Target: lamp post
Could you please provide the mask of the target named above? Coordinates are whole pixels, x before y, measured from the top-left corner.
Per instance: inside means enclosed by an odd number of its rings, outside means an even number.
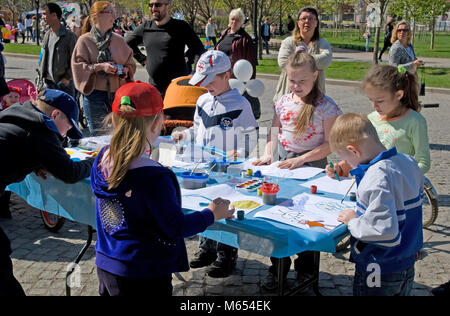
[[[258,0],[254,0],[253,3],[253,41],[256,58],[255,60],[258,60],[258,37],[258,9],[257,11],[258,4]]]
[[[36,10],[36,45],[38,46],[40,45],[39,41],[40,33],[40,26],[39,9],[39,0],[35,0]]]

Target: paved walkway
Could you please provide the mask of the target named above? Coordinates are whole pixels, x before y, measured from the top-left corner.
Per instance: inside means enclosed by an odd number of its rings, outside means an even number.
[[[13,251],[12,256],[15,274],[28,295],[65,295],[65,276],[67,267],[79,252],[87,235],[87,227],[67,220],[59,233],[50,233],[43,226],[37,210],[28,206],[17,196],[13,195],[12,204],[13,220],[0,220],[0,224],[11,239]],[[416,275],[412,295],[430,295],[430,289],[450,279],[450,140],[450,126],[447,121],[450,116],[450,104],[447,94],[430,93],[422,100],[427,103],[440,102],[440,109],[425,109],[421,111],[428,121],[432,163],[431,169],[427,175],[435,186],[439,194],[440,212],[436,223],[424,231],[424,246],[419,259],[416,264]],[[181,273],[182,280],[174,277],[174,295],[248,295],[252,296],[275,295],[262,289],[261,284],[267,274],[270,259],[245,251],[239,251],[239,257],[236,269],[231,276],[221,279],[210,278],[205,273],[206,268],[196,269]],[[321,253],[319,287],[323,295],[352,295],[352,277],[354,273],[354,265],[348,261],[349,252],[345,251],[337,254]],[[337,85],[327,85],[327,94],[339,104],[344,112],[354,112],[367,113],[372,110],[366,98],[357,88]],[[95,248],[90,247],[79,266],[81,274],[79,286],[72,288],[72,295],[98,295],[98,284],[95,266]],[[269,126],[272,115],[272,98],[276,84],[276,80],[263,78],[266,88],[265,94],[261,99],[263,113],[259,123],[264,126]],[[192,257],[197,250],[197,236],[186,240],[189,256]],[[145,80],[145,69],[139,69],[136,79]],[[291,282],[295,275],[292,270],[288,276]],[[311,290],[302,295],[313,295]]]

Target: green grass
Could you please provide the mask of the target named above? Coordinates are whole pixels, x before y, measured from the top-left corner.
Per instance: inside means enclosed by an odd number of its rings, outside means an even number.
[[[40,53],[41,47],[36,45],[28,44],[5,43],[4,43],[4,48],[5,46],[4,52],[9,53],[17,53],[24,54],[39,55]]]
[[[347,62],[333,61],[330,67],[326,68],[326,78],[333,79],[339,79],[357,81],[362,81],[368,70],[372,65],[371,63],[361,62]],[[425,68],[424,74],[426,86],[429,87],[450,88],[450,68]],[[259,65],[257,67],[257,73],[276,74],[280,74],[280,70],[276,59],[267,58],[259,61]],[[421,71],[419,71],[419,78],[423,77]]]
[[[437,32],[435,35],[435,48],[431,51],[430,46],[431,35],[428,33],[417,33],[414,42],[414,48],[417,56],[424,57],[446,58],[450,58],[450,33]],[[365,40],[362,36],[362,31],[352,29],[338,32],[338,37],[333,37],[333,31],[329,30],[325,30],[321,29],[321,37],[325,38],[331,45],[335,47],[355,49],[363,51],[365,50]],[[379,49],[383,47],[384,31],[380,35],[380,40]],[[373,52],[374,42],[374,36],[372,36],[369,47]]]

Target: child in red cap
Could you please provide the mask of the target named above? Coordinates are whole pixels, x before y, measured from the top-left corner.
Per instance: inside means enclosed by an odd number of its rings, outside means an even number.
[[[9,85],[8,86],[10,93],[7,94],[3,96],[2,95],[0,109],[5,109],[14,104],[20,102],[20,100],[21,88]]]
[[[186,249],[184,238],[203,231],[216,220],[231,217],[234,211],[229,209],[230,202],[217,197],[204,211],[187,214],[182,213],[180,188],[175,173],[144,155],[159,136],[163,125],[163,102],[158,90],[149,84],[141,82],[126,83],[116,91],[111,113],[109,117],[113,127],[113,134],[110,145],[103,148],[95,160],[91,173],[91,185],[96,198],[97,227],[96,262],[99,281],[99,291],[101,296],[134,295],[160,296],[172,294],[172,273],[189,269]]]

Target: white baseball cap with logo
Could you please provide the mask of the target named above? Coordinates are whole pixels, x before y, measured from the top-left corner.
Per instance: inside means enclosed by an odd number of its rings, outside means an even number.
[[[212,81],[217,74],[223,73],[231,69],[231,62],[228,56],[224,53],[220,51],[216,50],[210,50],[203,54],[197,62],[196,71],[192,78],[190,79],[189,84],[196,86],[200,86],[204,87]]]

